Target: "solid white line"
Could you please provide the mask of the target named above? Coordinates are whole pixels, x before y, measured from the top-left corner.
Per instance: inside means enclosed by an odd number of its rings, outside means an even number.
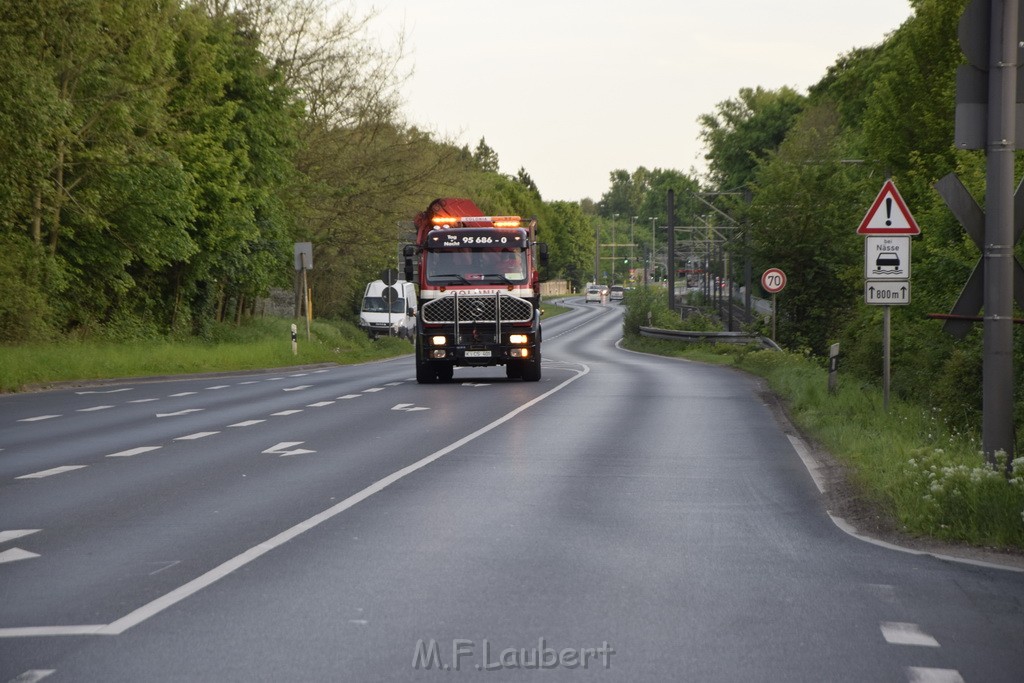
[[[0,531],[0,544],[35,533],[40,531],[40,529],[23,529],[21,530],[16,530]]]
[[[0,628],[0,638],[77,635],[95,635],[100,634],[106,625],[99,624],[95,625],[49,626]]]
[[[229,425],[228,427],[245,427],[250,426],[264,422],[266,421],[262,419],[255,419],[253,420],[249,420]]]
[[[184,436],[175,438],[174,441],[181,440],[195,440],[203,438],[214,435],[220,433],[219,431],[207,431],[203,432],[200,432],[189,435]]]
[[[160,449],[162,446],[143,446],[107,455],[106,457],[128,457]]]
[[[880,626],[881,632],[887,643],[897,645],[909,645],[931,647],[940,647],[938,640],[923,632],[917,624],[901,622],[882,622]]]
[[[56,669],[44,670],[41,669],[37,670],[28,670],[10,681],[10,683],[35,683],[55,673]]]
[[[820,493],[825,493],[827,487],[823,478],[821,477],[817,463],[811,458],[802,440],[791,435],[787,434],[787,437],[791,443],[794,449],[803,462],[819,492]]]
[[[906,671],[908,678],[908,683],[966,683],[958,670],[922,667],[907,667]]]
[[[255,546],[163,596],[133,611],[97,632],[106,635],[117,635],[183,600],[303,533],[318,526],[409,475],[501,425],[589,373],[589,367],[581,363],[582,369],[577,374],[483,427],[439,450],[383,478],[333,506]]]
[[[17,477],[15,479],[34,479],[43,478],[79,469],[85,468],[87,466],[62,466],[38,472]]]
[[[111,405],[99,405],[101,406],[96,406],[88,408],[83,409],[79,409],[75,412],[91,412],[103,410],[115,407]]]
[[[32,422],[46,420],[61,417],[61,415],[44,415],[30,418],[26,418],[18,420],[18,422]]]

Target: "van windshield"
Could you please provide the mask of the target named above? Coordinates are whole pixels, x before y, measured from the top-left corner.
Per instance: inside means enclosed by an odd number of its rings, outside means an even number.
[[[389,312],[387,304],[382,297],[365,297],[363,301],[362,312],[381,313]],[[390,308],[390,313],[405,313],[405,298],[399,298],[392,301]]]

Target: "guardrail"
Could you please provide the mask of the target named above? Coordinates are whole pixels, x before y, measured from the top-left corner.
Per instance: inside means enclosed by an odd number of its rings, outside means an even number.
[[[741,332],[686,331],[661,329],[641,326],[640,331],[641,336],[653,338],[669,339],[694,343],[724,343],[745,345],[750,344],[757,344],[767,349],[782,350],[774,341],[767,337]]]

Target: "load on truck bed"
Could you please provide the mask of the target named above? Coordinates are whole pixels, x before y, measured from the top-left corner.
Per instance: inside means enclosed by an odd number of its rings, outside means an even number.
[[[415,333],[417,382],[452,381],[455,367],[504,366],[507,378],[537,381],[541,378],[541,344],[539,264],[546,262],[546,245],[535,243],[536,220],[530,221],[525,228],[519,216],[487,216],[469,199],[449,198],[434,200],[426,210],[416,216],[417,242],[404,248],[406,279],[412,281],[418,273],[419,303]]]

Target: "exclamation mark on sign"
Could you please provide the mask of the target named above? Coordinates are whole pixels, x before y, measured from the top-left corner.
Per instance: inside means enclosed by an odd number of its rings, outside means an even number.
[[[886,226],[891,226],[892,224],[891,216],[892,202],[893,201],[891,197],[887,197],[885,200],[887,218],[885,222]]]

